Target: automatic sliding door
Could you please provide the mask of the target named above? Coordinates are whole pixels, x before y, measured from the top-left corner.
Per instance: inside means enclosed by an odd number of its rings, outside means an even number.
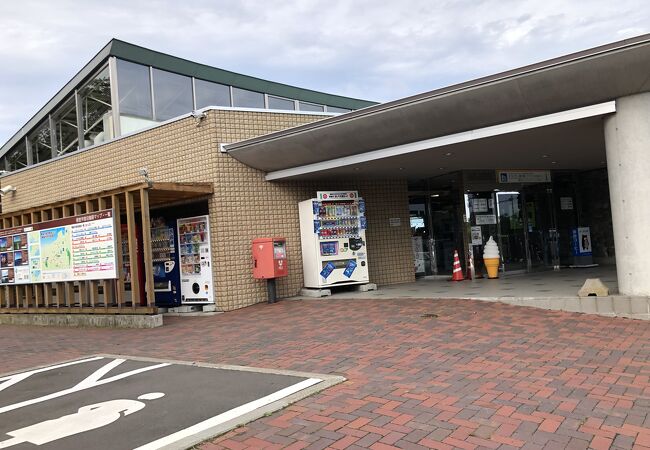
[[[519,192],[496,192],[497,211],[499,230],[499,238],[498,243],[505,272],[518,271],[527,269],[527,260],[526,243],[524,225],[524,214],[522,196]]]

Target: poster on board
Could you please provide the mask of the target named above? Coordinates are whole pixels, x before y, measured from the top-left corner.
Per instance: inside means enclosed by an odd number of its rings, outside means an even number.
[[[50,282],[96,280],[117,278],[113,210],[101,211],[18,227],[0,230],[0,284],[20,284]]]

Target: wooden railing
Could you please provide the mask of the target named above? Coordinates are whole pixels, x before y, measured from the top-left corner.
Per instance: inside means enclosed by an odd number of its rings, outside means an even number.
[[[98,211],[111,208],[114,210],[117,272],[118,279],[87,281],[74,281],[4,285],[0,286],[0,313],[69,313],[122,314],[151,314],[156,312],[155,306],[150,228],[149,197],[149,188],[145,183],[61,202],[51,205],[0,215],[0,224],[3,229],[26,225]],[[137,246],[137,234],[136,211],[139,211],[142,241],[142,251],[145,287],[143,296],[140,281]],[[126,217],[128,260],[124,261],[122,247],[122,217]],[[130,267],[130,291],[125,290],[125,276],[123,268],[123,261],[128,263]]]

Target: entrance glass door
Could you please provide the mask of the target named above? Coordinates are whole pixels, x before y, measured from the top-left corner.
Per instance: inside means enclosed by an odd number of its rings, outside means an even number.
[[[453,267],[453,256],[454,250],[458,250],[462,255],[462,235],[460,227],[456,198],[454,191],[444,191],[428,192],[422,195],[411,195],[409,199],[410,221],[414,259],[415,276],[446,275],[451,274]]]
[[[412,236],[412,242],[414,258],[414,268],[416,276],[422,276],[433,275],[435,272],[435,255],[433,251],[433,241],[430,230],[431,226],[430,222],[430,209],[427,195],[409,196],[410,225]]]
[[[527,257],[526,240],[524,232],[524,211],[523,196],[518,192],[497,192],[496,197],[498,224],[498,243],[501,253],[503,269],[506,272],[527,270]]]
[[[528,270],[539,270],[559,267],[559,251],[557,239],[557,234],[553,204],[552,191],[542,186],[532,186],[525,191],[526,227],[526,236],[528,244],[529,261]]]

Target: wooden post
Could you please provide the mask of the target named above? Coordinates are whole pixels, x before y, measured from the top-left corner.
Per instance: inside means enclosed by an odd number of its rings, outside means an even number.
[[[132,305],[133,308],[140,305],[141,300],[138,263],[137,258],[137,236],[135,219],[134,200],[134,196],[133,192],[126,192],[126,213],[128,233],[129,263],[130,261],[131,277]]]
[[[151,230],[149,204],[149,193],[147,189],[140,189],[141,217],[142,227],[144,262],[146,295],[147,299],[147,306],[154,306],[155,302],[155,297],[153,273],[152,248],[151,235]]]
[[[123,267],[122,235],[121,234],[121,214],[120,195],[112,195],[111,200],[114,213],[115,235],[116,257],[117,270],[116,291],[116,299],[118,308],[122,308],[125,294],[124,272]]]

